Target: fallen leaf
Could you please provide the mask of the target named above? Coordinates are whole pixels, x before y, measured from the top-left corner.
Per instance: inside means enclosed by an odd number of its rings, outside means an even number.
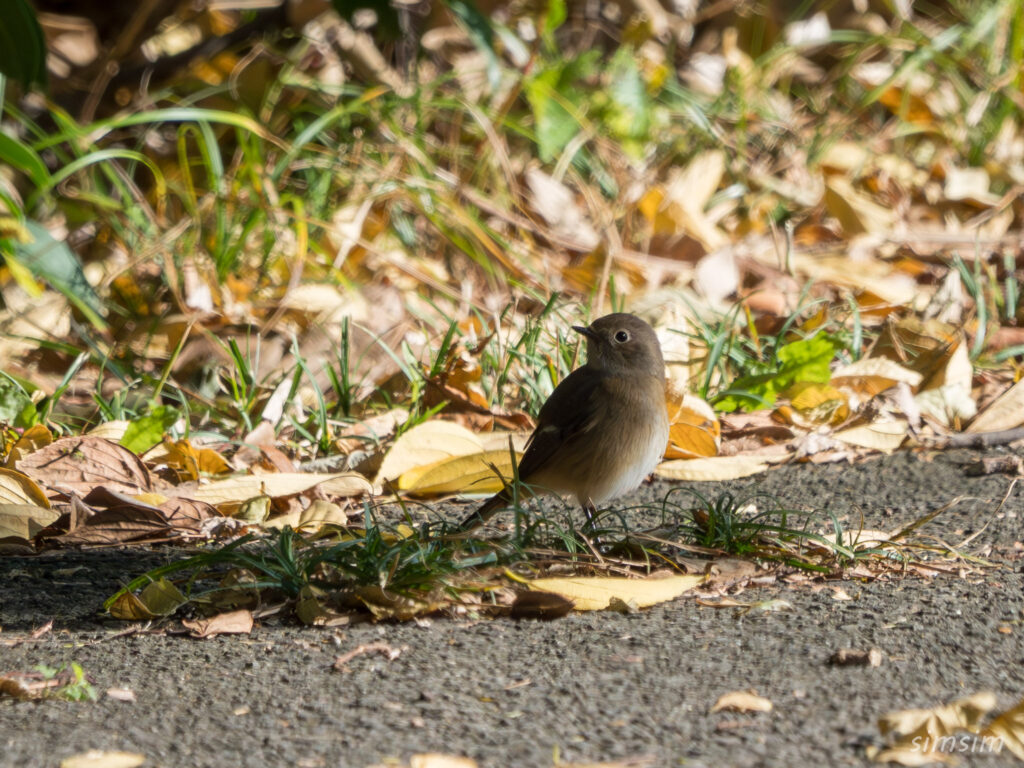
[[[152,619],[171,614],[181,605],[187,601],[183,594],[170,582],[162,578],[146,586],[139,595],[128,592],[121,594],[110,604],[109,613],[116,619],[135,621]]]
[[[767,471],[769,465],[761,457],[737,455],[737,456],[714,457],[683,460],[674,460],[661,463],[654,472],[657,476],[679,481],[718,481],[741,478]]]
[[[221,613],[209,618],[190,620],[183,619],[181,623],[186,628],[190,630],[190,636],[199,639],[203,639],[222,634],[249,634],[252,630],[254,623],[253,614],[247,610],[237,610],[232,612]]]
[[[272,518],[263,522],[263,527],[268,528],[279,529],[288,526],[296,530],[319,531],[326,525],[334,525],[343,526],[348,524],[348,514],[337,504],[320,499],[316,499],[305,509]]]
[[[4,467],[13,468],[20,459],[26,455],[40,449],[53,442],[53,435],[44,425],[36,424],[24,431],[10,449]]]
[[[341,496],[355,496],[372,493],[372,487],[364,476],[351,472],[336,473],[277,473],[242,476],[214,482],[193,488],[182,488],[170,489],[178,495],[202,501],[217,506],[228,504],[238,504],[256,496],[265,495],[275,498],[298,495],[318,486],[324,491]]]
[[[505,449],[448,458],[427,465],[414,468],[402,474],[395,483],[397,489],[416,496],[428,496],[455,493],[496,493],[504,487],[507,479],[513,478],[514,470],[509,450]],[[517,453],[514,458],[517,464],[522,455]]]
[[[863,650],[847,648],[842,648],[834,652],[829,659],[830,664],[838,666],[858,666],[879,667],[882,661],[882,652],[877,648],[872,648],[868,650]]]
[[[192,445],[190,441],[186,439],[175,441],[164,439],[163,444],[166,452],[163,461],[172,469],[176,471],[183,480],[196,480],[205,475],[229,473],[231,469],[226,460],[217,452],[208,448],[198,448]]]
[[[144,764],[147,760],[146,756],[139,753],[116,751],[90,750],[90,751],[69,757],[61,761],[60,768],[135,768]]]
[[[18,504],[2,503],[0,507],[0,538],[15,537],[26,540],[32,540],[37,533],[53,523],[60,517],[60,513],[49,508],[28,504]]]
[[[664,455],[665,459],[689,459],[701,457],[711,457],[717,455],[721,437],[721,426],[714,410],[707,402],[695,395],[687,393],[680,398],[669,397],[668,410],[670,427],[669,442]]]
[[[981,692],[948,704],[929,709],[911,709],[891,712],[879,718],[878,725],[880,732],[888,741],[888,748],[874,760],[881,762],[884,754],[887,760],[902,759],[914,760],[926,756],[939,761],[948,756],[941,748],[943,738],[952,736],[959,731],[978,732],[982,718],[997,705],[995,693]],[[903,765],[922,765],[927,763],[902,762]]]
[[[71,492],[84,496],[95,487],[102,485],[112,489],[128,493],[151,490],[151,483],[148,471],[140,459],[129,450],[112,441],[91,436],[62,438],[22,459],[18,464],[19,469],[39,484],[62,493]]]
[[[971,433],[980,433],[1000,431],[1014,428],[1024,424],[1024,378],[1005,391],[971,422],[965,431]]]
[[[431,420],[415,426],[402,434],[383,458],[376,480],[378,484],[396,479],[412,469],[433,464],[444,459],[482,452],[483,446],[478,436],[464,427],[449,421],[439,420]]]
[[[769,699],[759,696],[752,690],[730,692],[720,696],[711,709],[712,713],[720,711],[749,712],[772,712],[773,704]]]
[[[530,589],[554,593],[572,601],[574,609],[582,611],[606,610],[613,598],[626,603],[633,603],[639,607],[647,607],[675,599],[687,591],[703,583],[706,578],[702,575],[682,575],[663,578],[652,578],[634,579],[614,577],[545,578],[532,580],[527,583]]]
[[[22,472],[10,469],[0,468],[0,503],[19,505],[31,505],[49,508],[50,503],[46,495],[38,485],[32,479]]]
[[[1009,750],[1019,760],[1024,760],[1024,700],[1021,700],[1017,705],[999,715],[990,722],[988,726],[982,733],[982,737],[991,737],[999,740],[1002,746]]]
[[[842,430],[834,433],[833,437],[844,443],[879,451],[883,453],[892,453],[898,449],[906,437],[908,429],[908,422],[901,420],[879,421]]]
[[[437,753],[423,753],[410,756],[409,768],[477,768],[477,763],[473,759],[466,757]]]
[[[518,592],[510,610],[510,615],[514,618],[528,618],[545,620],[559,618],[568,614],[574,608],[572,600],[552,592],[530,591]]]

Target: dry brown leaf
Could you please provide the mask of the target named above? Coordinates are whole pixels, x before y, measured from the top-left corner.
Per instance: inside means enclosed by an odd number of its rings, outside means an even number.
[[[882,206],[866,195],[856,190],[846,178],[834,175],[827,180],[824,201],[828,212],[839,221],[845,233],[849,236],[865,234],[889,234],[896,216],[891,208]]]
[[[772,712],[773,704],[769,699],[759,696],[752,689],[744,691],[734,691],[721,695],[711,709],[711,713],[722,711],[745,712]]]
[[[615,577],[545,578],[528,581],[530,589],[558,594],[573,602],[573,609],[583,611],[606,610],[613,599],[642,608],[675,599],[687,591],[703,583],[706,578],[702,575],[683,575],[664,578],[652,578],[634,579]]]
[[[109,612],[113,618],[124,620],[147,620],[169,615],[186,602],[186,598],[172,583],[161,577],[144,588],[139,595],[128,592],[123,593],[110,605]]]
[[[108,440],[91,436],[62,438],[22,459],[18,464],[19,469],[41,485],[62,493],[71,492],[84,496],[95,487],[100,485],[126,493],[134,493],[151,490],[151,483],[148,471],[140,459],[126,448]]]
[[[882,735],[894,735],[902,738],[914,735],[935,737],[949,735],[958,730],[977,732],[983,717],[997,705],[997,698],[993,692],[981,692],[948,704],[928,709],[912,709],[890,712],[880,718],[878,724]]]
[[[510,615],[515,618],[528,618],[545,620],[563,617],[573,610],[573,601],[557,593],[536,591],[522,591],[517,594],[510,610]]]
[[[68,544],[110,545],[169,536],[174,530],[163,511],[140,505],[125,505],[99,511],[87,518],[82,525],[58,537],[58,541]]]
[[[0,538],[15,537],[26,540],[32,540],[37,533],[55,522],[60,517],[60,513],[48,508],[30,504],[15,504],[1,503],[0,508]]]
[[[432,613],[443,607],[443,603],[428,599],[421,600],[390,592],[379,586],[362,586],[353,591],[355,596],[373,615],[377,619],[406,621],[425,614]]]
[[[190,630],[190,636],[199,639],[204,639],[221,634],[250,634],[254,625],[253,614],[247,610],[236,610],[218,614],[209,618],[190,620],[183,619],[181,623],[186,628]]]
[[[1024,378],[1009,388],[972,421],[965,431],[971,433],[979,433],[1000,431],[1014,428],[1024,424]]]

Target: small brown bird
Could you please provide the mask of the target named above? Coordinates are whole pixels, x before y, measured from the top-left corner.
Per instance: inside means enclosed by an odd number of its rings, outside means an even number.
[[[546,492],[573,496],[591,519],[597,506],[635,489],[653,471],[668,444],[669,428],[665,397],[665,368],[659,343],[652,327],[634,314],[614,313],[600,318],[587,327],[572,327],[587,339],[587,363],[574,371],[558,385],[540,410],[537,426],[530,437],[518,469],[519,481],[529,487],[527,494]],[[459,530],[469,530],[488,520],[496,511],[509,504],[513,495],[509,484],[463,521]]]

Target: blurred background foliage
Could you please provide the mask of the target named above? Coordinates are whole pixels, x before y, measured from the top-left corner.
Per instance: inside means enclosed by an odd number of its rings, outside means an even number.
[[[1015,1],[552,0],[545,2],[254,0],[143,0],[134,4],[9,0],[0,13],[0,230],[1,364],[22,400],[72,430],[110,419],[187,413],[186,428],[209,428],[237,439],[263,418],[316,450],[329,449],[341,423],[399,404],[418,418],[455,410],[478,427],[531,414],[579,357],[566,329],[582,315],[627,307],[657,321],[677,383],[729,408],[763,401],[791,333],[825,333],[829,354],[856,360],[885,320],[920,313],[968,331],[975,361],[1019,358],[1017,283],[1024,153],[1021,123],[1024,20]],[[960,276],[965,300],[940,294],[951,271]]]

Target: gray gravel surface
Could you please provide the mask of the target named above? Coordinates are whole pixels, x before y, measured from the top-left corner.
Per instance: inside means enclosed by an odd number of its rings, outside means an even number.
[[[91,749],[143,752],[150,766],[363,766],[431,751],[471,756],[482,766],[552,766],[557,754],[562,761],[593,761],[650,756],[651,764],[670,766],[866,766],[865,745],[879,742],[876,718],[890,710],[936,705],[977,691],[992,690],[1003,709],[1024,698],[1024,500],[1016,487],[1000,507],[1012,480],[1004,476],[967,477],[963,465],[977,454],[962,451],[936,454],[900,454],[855,465],[793,466],[729,484],[700,484],[702,494],[768,492],[789,508],[829,509],[850,525],[891,530],[959,496],[969,496],[930,523],[925,531],[954,544],[981,530],[968,547],[1002,565],[977,576],[830,582],[821,588],[774,586],[743,592],[742,601],[782,598],[793,606],[787,611],[741,615],[737,609],[707,608],[690,597],[635,614],[589,613],[546,622],[433,620],[419,624],[365,623],[338,630],[310,629],[283,623],[261,625],[251,634],[198,641],[167,635],[113,635],[123,626],[98,619],[98,605],[123,581],[182,554],[179,550],[98,550],[0,558],[0,671],[79,661],[101,692],[112,687],[132,689],[137,701],[128,704],[103,696],[95,703],[0,701],[0,766],[57,766],[62,758]],[[723,692],[753,689],[774,703],[771,713],[709,712]],[[831,666],[827,659],[841,647],[881,649],[884,662],[877,668]],[[335,656],[372,641],[403,649],[393,661],[372,653],[352,659],[346,672],[331,671]],[[1006,750],[1001,755],[961,754],[962,765],[1019,765]],[[52,618],[55,630],[39,641],[9,644]],[[658,482],[641,490],[634,501],[662,498],[670,485]],[[834,586],[841,586],[852,600],[835,600]]]

